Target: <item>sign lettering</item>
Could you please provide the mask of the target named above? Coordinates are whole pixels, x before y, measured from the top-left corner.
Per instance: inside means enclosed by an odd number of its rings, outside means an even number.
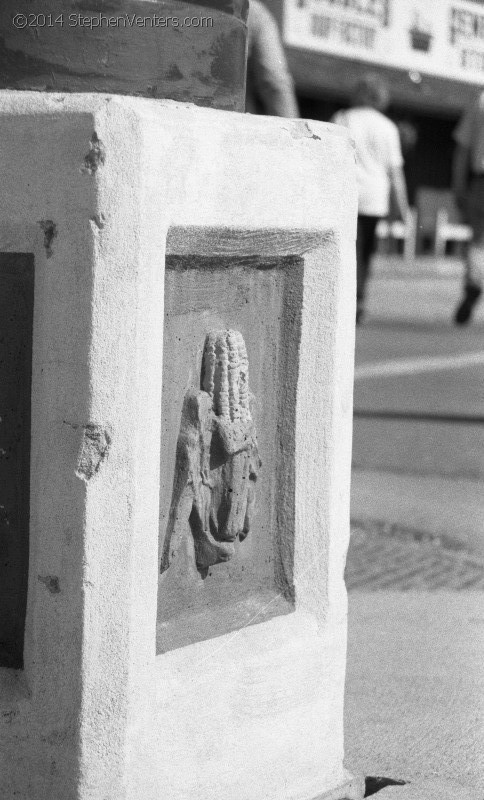
[[[285,41],[289,46],[319,51],[332,55],[404,70],[474,83],[481,85],[484,71],[484,9],[471,0],[285,0]]]

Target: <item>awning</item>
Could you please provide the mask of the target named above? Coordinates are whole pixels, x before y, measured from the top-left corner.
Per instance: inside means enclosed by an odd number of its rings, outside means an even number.
[[[298,92],[311,96],[324,98],[347,99],[356,83],[366,71],[375,73],[385,78],[389,85],[392,104],[412,109],[445,115],[458,115],[472,102],[480,88],[474,84],[440,78],[414,71],[408,71],[370,64],[361,60],[352,60],[309,50],[286,47],[289,64]]]

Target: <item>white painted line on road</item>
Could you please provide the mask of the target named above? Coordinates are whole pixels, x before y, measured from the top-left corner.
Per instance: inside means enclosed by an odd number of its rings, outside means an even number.
[[[363,364],[355,368],[355,380],[368,378],[420,373],[424,372],[464,368],[470,366],[484,364],[484,351],[453,356],[427,357],[408,359],[397,359]]]

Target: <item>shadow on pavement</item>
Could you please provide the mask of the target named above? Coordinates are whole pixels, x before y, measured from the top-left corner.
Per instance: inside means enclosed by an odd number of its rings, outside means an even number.
[[[405,785],[405,781],[392,779],[385,777],[377,777],[369,776],[365,778],[365,798],[371,796],[387,786],[398,786]]]

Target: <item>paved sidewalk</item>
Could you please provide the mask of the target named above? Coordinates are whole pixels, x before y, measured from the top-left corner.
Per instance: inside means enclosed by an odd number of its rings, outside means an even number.
[[[481,364],[463,364],[461,369],[439,369],[399,375],[358,379],[355,384],[355,405],[354,436],[351,510],[352,520],[379,520],[440,535],[445,534],[459,539],[484,556],[484,428],[482,424],[484,371]],[[452,324],[452,313],[461,291],[462,263],[457,259],[419,258],[411,265],[396,257],[380,257],[375,260],[368,300],[368,320],[357,335],[357,369],[403,359],[418,361],[461,358],[484,351],[484,300],[479,304],[475,318],[469,328],[457,329]],[[463,424],[458,415],[475,418],[475,424]],[[379,418],[379,413],[389,411],[395,414],[395,419]],[[439,414],[450,415],[447,423],[437,421]],[[415,419],[405,417],[413,412]]]
[[[351,771],[369,776],[382,776],[411,783],[404,787],[390,787],[377,793],[377,797],[401,800],[484,800],[484,557],[470,550],[459,540],[385,523],[367,521],[353,526],[346,568],[346,580],[349,593],[349,624],[345,719],[346,766]]]
[[[470,790],[460,786],[453,781],[444,781],[438,779],[413,782],[404,786],[399,786],[387,787],[383,789],[375,796],[375,800],[484,800],[484,791],[474,790]]]
[[[428,322],[447,321],[450,327],[452,315],[462,290],[463,263],[461,259],[450,257],[440,258],[428,257],[419,257],[412,263],[406,264],[400,256],[376,256],[372,266],[372,278],[369,286],[368,309],[368,317],[393,320],[419,318]],[[414,282],[418,289],[413,296],[402,304],[401,285]],[[484,323],[484,300],[480,301],[475,311],[473,324]],[[422,310],[422,296],[430,296],[433,300]]]
[[[454,256],[437,257],[430,255],[416,256],[412,261],[406,262],[401,255],[391,254],[378,254],[373,258],[372,269],[372,275],[378,277],[419,277],[423,278],[434,277],[445,279],[452,278],[459,280],[462,278],[464,263],[462,258]]]
[[[352,535],[345,574],[349,593],[349,629],[345,717],[346,767],[356,773],[405,781],[407,785],[386,787],[372,796],[382,800],[484,800],[484,530],[483,423],[458,424],[458,414],[482,415],[481,367],[357,381],[357,408],[376,413],[371,418],[355,417],[354,462],[352,490]],[[457,259],[420,259],[410,265],[397,258],[380,258],[375,262],[365,325],[358,331],[358,365],[390,360],[454,357],[483,350],[484,302],[480,303],[471,328],[456,330],[451,317],[461,291],[462,265]],[[456,415],[456,423],[405,419],[407,412]],[[401,412],[402,419],[378,419],[378,411]]]
[[[484,556],[484,483],[446,476],[396,473],[387,471],[352,469],[351,508],[352,519],[355,523],[367,520],[380,520],[406,528],[423,531],[439,536],[447,535],[464,543],[471,549]]]
[[[383,776],[406,781],[438,780],[459,786],[463,792],[451,799],[484,800],[484,594],[479,592],[436,591],[432,593],[383,591],[367,593],[355,591],[349,593],[349,635],[345,719],[345,764],[350,771],[368,776]],[[410,795],[412,800],[434,800],[435,793]],[[451,796],[443,794],[441,800]]]
[[[445,536],[406,528],[388,523],[366,521],[353,526],[345,576],[348,590],[373,591],[383,590],[420,591],[436,591],[442,589],[457,591],[484,591],[484,557],[469,550],[459,541]],[[482,602],[484,612],[484,594]]]

